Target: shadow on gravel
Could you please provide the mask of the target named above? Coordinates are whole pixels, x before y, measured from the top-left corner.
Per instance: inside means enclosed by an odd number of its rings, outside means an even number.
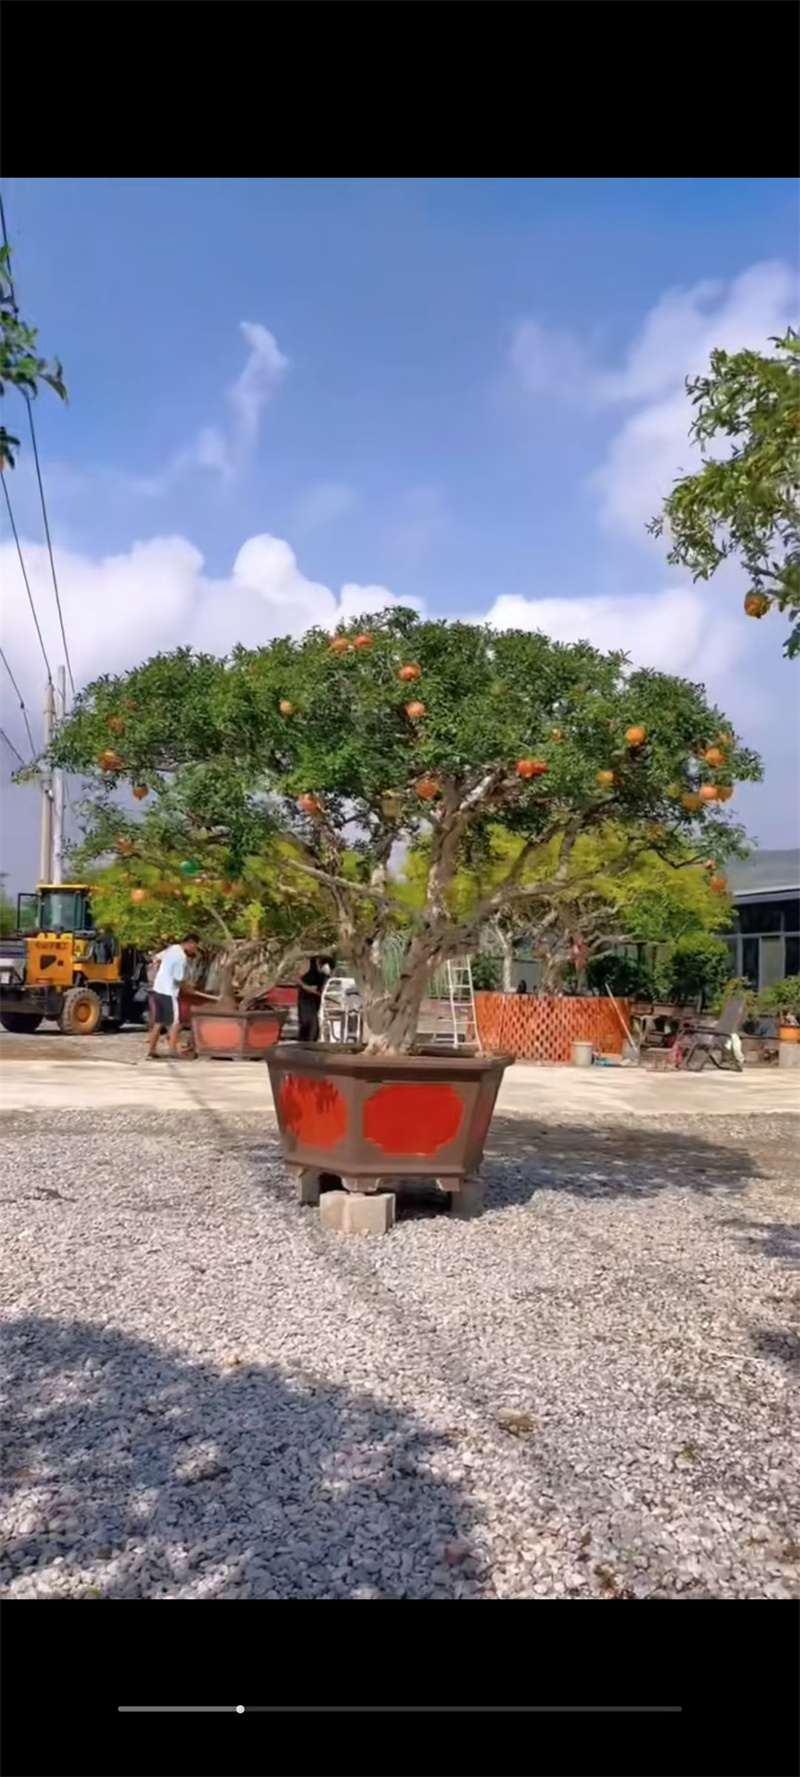
[[[759,1356],[771,1359],[776,1359],[788,1367],[792,1373],[800,1374],[800,1337],[794,1330],[784,1329],[759,1328],[751,1332],[751,1339],[754,1349]]]
[[[150,1343],[98,1325],[28,1317],[3,1327],[4,1412],[0,1506],[5,1520],[18,1513],[15,1533],[5,1539],[2,1586],[25,1569],[38,1568],[45,1595],[59,1595],[69,1570],[87,1570],[83,1585],[71,1579],[69,1595],[120,1597],[167,1595],[316,1597],[462,1595],[472,1589],[464,1568],[471,1517],[465,1497],[426,1472],[439,1440],[394,1409],[341,1388],[293,1384],[271,1369],[252,1366],[223,1370],[187,1361]],[[460,1538],[454,1567],[445,1564],[441,1547]],[[52,1567],[58,1555],[69,1555],[69,1567]]]
[[[489,1128],[484,1163],[487,1210],[530,1200],[541,1189],[564,1191],[588,1198],[616,1196],[636,1198],[650,1197],[667,1188],[680,1188],[709,1195],[721,1187],[736,1191],[761,1175],[758,1162],[743,1143],[725,1145],[651,1125],[632,1128],[623,1124],[569,1125],[538,1122],[518,1115],[495,1115]],[[434,1186],[419,1185],[398,1195],[398,1220],[447,1213],[447,1202]],[[279,1148],[277,1133],[271,1139],[254,1142],[239,1139],[237,1149],[255,1180],[259,1181],[261,1158],[273,1158]],[[224,1118],[193,1093],[190,1080],[186,1088],[223,1149],[231,1145],[231,1134]],[[287,1194],[295,1195],[287,1174]]]
[[[759,1163],[743,1144],[728,1146],[664,1129],[537,1125],[517,1117],[495,1117],[490,1128],[482,1171],[486,1181],[485,1207],[489,1210],[529,1201],[541,1190],[565,1192],[586,1198],[646,1198],[674,1188],[708,1195],[722,1189],[736,1193],[762,1174]],[[447,1213],[447,1203],[433,1185],[427,1190],[422,1184],[398,1197],[398,1220]],[[240,1141],[239,1151],[257,1181],[262,1161],[275,1158],[278,1138],[256,1142]],[[220,1119],[219,1139],[231,1141]]]
[[[760,1175],[759,1165],[744,1144],[726,1145],[688,1134],[652,1126],[544,1124],[521,1118],[496,1116],[491,1124],[486,1149],[487,1205],[526,1201],[541,1189],[561,1191],[585,1197],[648,1197],[670,1187],[709,1195],[721,1187],[735,1192]]]
[[[727,1225],[739,1232],[747,1243],[756,1247],[764,1256],[785,1261],[793,1266],[800,1266],[800,1224],[759,1221],[742,1217],[728,1218]]]

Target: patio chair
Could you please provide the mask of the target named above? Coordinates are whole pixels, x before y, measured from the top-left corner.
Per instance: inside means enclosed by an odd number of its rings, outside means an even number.
[[[353,978],[330,976],[323,990],[320,1014],[320,1039],[323,1042],[360,1044],[362,1031],[362,1001]]]
[[[679,1032],[674,1047],[675,1066],[690,1071],[701,1071],[709,1059],[719,1070],[730,1066],[738,1072],[743,1072],[744,1062],[739,1032],[746,1014],[746,996],[733,994],[725,1004],[717,1020],[706,1025],[690,1023]]]

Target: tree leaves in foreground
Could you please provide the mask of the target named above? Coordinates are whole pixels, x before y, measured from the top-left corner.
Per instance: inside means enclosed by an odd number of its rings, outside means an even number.
[[[696,410],[689,437],[700,446],[704,460],[701,469],[678,480],[658,517],[648,527],[653,535],[670,539],[669,563],[690,568],[695,579],[708,580],[727,557],[738,557],[750,581],[743,605],[749,617],[761,618],[772,608],[788,617],[790,628],[784,651],[793,657],[800,649],[800,338],[793,329],[773,340],[776,351],[771,357],[752,350],[711,353],[711,374],[687,381],[687,391]]]
[[[38,330],[25,323],[19,316],[13,290],[10,249],[3,244],[0,248],[0,399],[4,398],[9,387],[14,387],[26,398],[35,398],[41,384],[46,384],[63,400],[67,400],[67,391],[63,378],[62,365],[56,360],[50,362],[40,355],[38,349]],[[0,424],[0,470],[6,464],[13,468],[20,443],[19,438],[8,432],[4,424]]]
[[[229,882],[244,879],[254,857],[267,861],[274,880],[273,905],[285,909],[297,894],[312,895],[334,928],[338,955],[350,963],[364,995],[367,1027],[373,1046],[395,1049],[411,1044],[430,968],[471,948],[488,920],[514,915],[532,899],[525,872],[534,853],[551,846],[553,884],[561,883],[577,839],[613,822],[643,836],[655,826],[718,861],[741,839],[726,810],[736,782],[760,778],[760,764],[699,686],[655,671],[631,670],[623,654],[603,654],[586,643],[564,645],[540,634],[421,619],[399,608],[340,628],[333,638],[319,630],[250,650],[238,647],[226,661],[184,650],[156,657],[126,675],[102,677],[84,691],[55,740],[51,762],[96,781],[87,844],[111,841],[116,789],[125,783],[151,807],[148,825],[179,823],[180,843],[209,849],[181,860]],[[476,873],[498,825],[520,844],[467,906],[459,906],[452,890],[460,869]],[[393,882],[390,869],[397,842],[427,848],[424,893],[413,910]],[[399,980],[387,988],[380,965],[380,944],[400,924],[410,936]]]

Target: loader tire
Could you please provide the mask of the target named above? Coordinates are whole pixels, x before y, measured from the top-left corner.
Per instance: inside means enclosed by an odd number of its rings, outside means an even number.
[[[102,1013],[102,1001],[90,988],[79,986],[72,989],[66,994],[59,1020],[59,1027],[63,1034],[92,1035],[99,1029]]]
[[[38,1030],[43,1020],[41,1016],[34,1014],[29,1015],[21,1012],[3,1011],[0,1015],[0,1026],[11,1034],[32,1034]]]

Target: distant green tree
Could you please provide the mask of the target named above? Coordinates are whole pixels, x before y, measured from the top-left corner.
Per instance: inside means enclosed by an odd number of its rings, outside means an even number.
[[[6,937],[12,934],[16,928],[16,907],[14,902],[8,894],[5,887],[5,873],[0,873],[0,937]]]
[[[648,530],[670,540],[669,563],[689,568],[695,579],[708,580],[730,555],[739,559],[751,583],[744,601],[747,614],[759,619],[772,607],[789,617],[790,631],[784,648],[790,657],[800,652],[800,337],[793,329],[772,341],[777,351],[771,357],[749,349],[732,354],[720,349],[711,353],[711,374],[686,381],[687,392],[697,411],[689,435],[700,447],[704,459],[701,469],[678,480]],[[726,455],[718,454],[726,439],[731,445]]]
[[[5,397],[8,387],[16,388],[26,398],[35,398],[41,385],[46,383],[63,401],[68,398],[61,365],[58,360],[48,361],[37,350],[38,330],[25,323],[19,316],[14,293],[10,249],[4,245],[0,247],[0,398]],[[14,467],[21,440],[0,423],[0,467]]]

